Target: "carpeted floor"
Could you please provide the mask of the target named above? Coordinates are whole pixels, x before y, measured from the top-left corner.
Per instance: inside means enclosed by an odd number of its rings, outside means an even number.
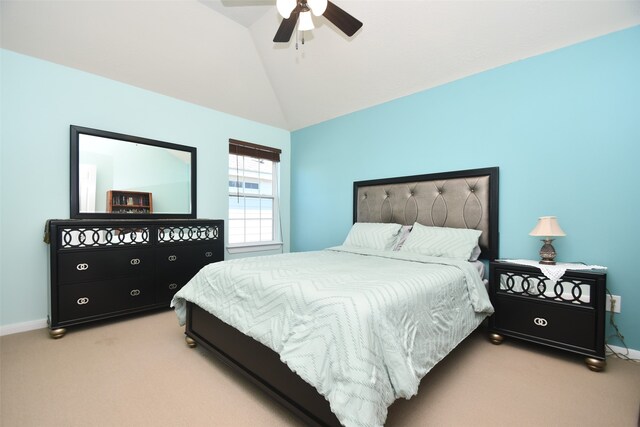
[[[184,344],[183,331],[171,310],[72,330],[61,340],[51,340],[46,329],[0,337],[0,425],[4,427],[27,426],[297,426],[304,425],[243,378],[233,372],[202,349],[190,349]],[[609,357],[606,372],[595,373],[588,370],[580,357],[508,340],[500,346],[490,344],[482,331],[477,331],[462,344],[423,379],[419,393],[409,401],[401,400],[391,406],[386,426],[638,426],[640,404],[640,365]]]

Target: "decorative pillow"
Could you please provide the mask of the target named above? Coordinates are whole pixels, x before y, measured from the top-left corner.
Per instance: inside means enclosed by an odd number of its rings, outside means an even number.
[[[442,227],[430,227],[415,223],[411,232],[401,248],[401,251],[412,252],[430,256],[444,257],[462,260],[469,260],[472,254],[473,249],[478,245],[478,240],[482,232],[481,230],[469,229],[462,229]]]
[[[349,246],[380,250],[387,250],[392,249],[402,226],[394,223],[354,223],[344,243],[345,246]]]
[[[399,251],[409,235],[413,225],[403,225],[401,228],[400,232],[398,234],[396,241],[393,246],[393,251]]]

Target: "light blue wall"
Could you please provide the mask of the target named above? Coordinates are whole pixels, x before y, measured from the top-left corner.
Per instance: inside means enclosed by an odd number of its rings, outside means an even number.
[[[1,81],[1,161],[0,254],[0,325],[8,325],[46,318],[47,311],[47,268],[48,247],[42,240],[45,221],[50,218],[69,218],[70,135],[68,127],[72,124],[197,147],[198,213],[199,218],[228,218],[228,139],[232,138],[282,148],[281,177],[282,216],[285,246],[288,251],[290,168],[290,132],[201,107],[93,75],[0,49]]]
[[[622,313],[616,317],[628,346],[640,350],[640,272],[637,268],[640,206],[640,26],[508,65],[294,132],[292,138],[292,246],[295,251],[313,250],[339,244],[344,240],[352,222],[352,182],[360,180],[495,166],[500,167],[500,255],[505,258],[536,258],[541,243],[528,235],[540,215],[556,215],[567,236],[555,241],[559,261],[578,261],[609,266],[608,286],[612,293],[622,295]]]

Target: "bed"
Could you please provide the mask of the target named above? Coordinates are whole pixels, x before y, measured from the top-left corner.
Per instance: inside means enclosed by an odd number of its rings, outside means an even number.
[[[459,253],[458,247],[442,249],[445,255],[411,250],[421,244],[419,236],[435,236],[456,241],[449,233],[476,236],[481,259],[492,260],[498,256],[498,167],[454,172],[354,182],[353,226],[343,245],[316,252],[286,254],[227,261],[206,266],[177,294],[172,303],[181,323],[186,323],[186,338],[189,345],[199,344],[252,381],[311,425],[375,426],[384,424],[388,406],[399,397],[409,398],[416,393],[420,379],[479,325],[492,311],[481,277],[466,256],[448,258]],[[468,243],[465,239],[462,254],[468,253]],[[391,239],[388,230],[397,230]],[[405,234],[411,224],[414,230]]]

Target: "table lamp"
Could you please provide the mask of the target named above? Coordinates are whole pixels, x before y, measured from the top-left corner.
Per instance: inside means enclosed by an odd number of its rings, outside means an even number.
[[[557,264],[555,261],[556,253],[555,249],[552,245],[553,237],[566,236],[564,232],[560,227],[555,216],[543,216],[538,219],[538,223],[528,235],[535,236],[544,237],[543,241],[544,243],[539,253],[541,257],[540,264],[553,265]]]

